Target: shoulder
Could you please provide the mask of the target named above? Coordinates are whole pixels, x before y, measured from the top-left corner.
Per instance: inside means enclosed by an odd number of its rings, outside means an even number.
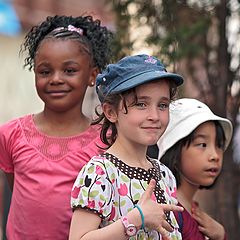
[[[101,216],[106,216],[104,217],[110,216],[111,211],[112,207],[113,201],[109,202],[109,199],[113,198],[112,194],[114,194],[112,190],[112,184],[114,183],[114,179],[109,175],[108,168],[111,164],[108,160],[101,156],[94,156],[82,169],[79,174],[73,186],[71,196],[71,207],[74,209],[79,207],[82,208],[87,208],[97,213]],[[105,203],[110,202],[107,204]]]
[[[101,127],[102,126],[98,124],[96,125],[91,125],[81,134],[93,136],[96,137],[100,135]]]
[[[158,160],[160,165],[161,172],[163,173],[164,177],[170,181],[176,181],[176,180],[171,170],[165,165]]]
[[[89,169],[95,169],[94,173],[98,175],[102,175],[104,174],[111,169],[115,169],[115,167],[111,161],[104,156],[100,155],[94,155],[89,162],[88,161],[84,167],[86,169],[82,171],[89,171]]]
[[[23,125],[22,127],[22,123],[26,121],[31,118],[31,115],[28,115],[21,117],[10,120],[9,121],[5,123],[0,126],[0,134],[3,135],[9,136],[14,133],[19,132],[21,132]]]
[[[95,150],[96,149],[96,145],[100,150],[100,148],[104,148],[105,146],[102,142],[100,138],[101,125],[91,125],[87,130],[83,132],[80,136],[83,141],[84,138],[84,144],[83,148],[87,148],[86,149],[87,152],[93,150],[94,150],[93,153],[95,152],[95,153],[90,155],[92,156],[96,154]],[[102,152],[101,150],[100,152]]]
[[[151,158],[151,161],[159,166],[162,177],[167,180],[175,181],[175,178],[172,172],[167,166],[162,163],[157,159],[155,159]]]
[[[19,125],[19,120],[22,118],[17,118],[13,119],[1,124],[0,126],[0,130],[2,131],[6,130],[11,129],[11,128]]]

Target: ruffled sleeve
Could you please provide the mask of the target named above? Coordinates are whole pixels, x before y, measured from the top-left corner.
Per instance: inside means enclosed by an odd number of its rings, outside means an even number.
[[[84,208],[94,212],[98,214],[102,218],[107,218],[111,221],[111,214],[114,210],[113,201],[112,200],[114,196],[114,192],[112,188],[112,184],[114,181],[115,177],[114,173],[109,172],[111,163],[105,160],[104,158],[95,156],[85,165],[79,173],[77,178],[73,186],[71,194],[71,206],[73,210],[77,208]]]

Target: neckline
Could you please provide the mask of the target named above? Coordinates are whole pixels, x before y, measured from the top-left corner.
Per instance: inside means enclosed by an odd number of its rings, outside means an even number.
[[[55,136],[49,135],[39,130],[34,121],[34,114],[30,114],[29,117],[29,121],[30,125],[35,132],[37,132],[37,134],[44,137],[44,138],[59,139],[73,139],[81,137],[81,136],[87,132],[89,132],[89,130],[94,131],[96,130],[96,126],[91,125],[84,131],[80,133],[75,135],[65,136]]]
[[[148,161],[152,164],[152,167],[147,170],[143,168],[139,167],[135,167],[131,166],[128,165],[119,158],[112,154],[107,152],[105,152],[101,154],[100,155],[108,160],[113,163],[116,168],[117,168],[126,175],[130,178],[135,178],[140,180],[143,179],[147,181],[148,181],[152,178],[154,178],[157,182],[161,180],[162,176],[160,169],[160,165],[156,162],[156,160],[149,158],[151,157],[146,156]]]

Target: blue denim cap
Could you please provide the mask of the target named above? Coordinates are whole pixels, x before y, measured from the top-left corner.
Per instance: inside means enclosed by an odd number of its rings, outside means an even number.
[[[165,78],[173,80],[177,86],[181,85],[184,81],[181,75],[167,72],[165,66],[155,57],[143,54],[139,55],[129,56],[123,58],[115,64],[109,64],[103,72],[97,76],[96,81],[96,89],[99,99],[102,104],[106,96],[113,94],[120,93],[135,87],[144,83]]]

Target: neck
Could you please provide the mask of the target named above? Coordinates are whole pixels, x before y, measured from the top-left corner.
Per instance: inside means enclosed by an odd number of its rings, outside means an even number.
[[[177,198],[178,200],[185,209],[191,214],[191,208],[195,193],[199,189],[188,184],[181,183],[181,185],[177,190]]]
[[[133,144],[127,143],[123,141],[121,141],[117,138],[115,142],[107,151],[120,159],[126,164],[133,167],[140,167],[146,169],[150,168],[152,166],[146,157],[147,147],[145,146],[136,146]]]
[[[79,112],[77,113],[71,113],[67,114],[61,113],[55,113],[44,111],[35,115],[34,116],[34,121],[39,131],[51,136],[60,136],[60,137],[77,135],[84,131],[89,127],[90,123],[89,119],[84,115]]]

